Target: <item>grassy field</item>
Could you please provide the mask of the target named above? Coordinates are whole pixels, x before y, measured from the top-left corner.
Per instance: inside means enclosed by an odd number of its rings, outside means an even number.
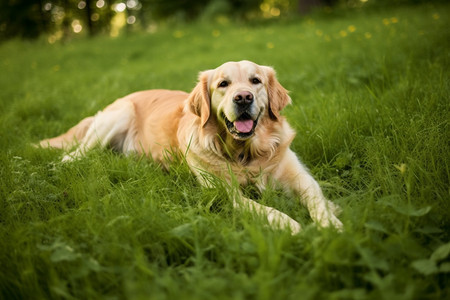
[[[331,12],[279,23],[237,25],[224,21],[219,24],[199,24],[160,29],[154,34],[136,34],[115,39],[100,37],[50,45],[45,41],[10,41],[0,45],[0,204],[0,298],[5,299],[417,299],[450,299],[450,225],[449,164],[450,159],[449,4],[436,6],[425,5],[367,11]],[[198,71],[215,67],[226,61],[246,59],[275,67],[280,81],[290,92],[294,103],[283,112],[297,132],[293,147],[318,180],[329,198],[342,206],[345,231],[317,230],[298,201],[275,190],[268,190],[259,196],[259,201],[278,208],[302,223],[306,230],[296,236],[271,228],[259,217],[233,210],[223,184],[218,181],[216,189],[202,189],[183,163],[174,163],[168,173],[144,158],[124,156],[96,149],[79,161],[61,164],[61,151],[34,148],[31,144],[64,131],[83,117],[93,114],[113,100],[136,90],[156,88],[191,90],[195,83]]]

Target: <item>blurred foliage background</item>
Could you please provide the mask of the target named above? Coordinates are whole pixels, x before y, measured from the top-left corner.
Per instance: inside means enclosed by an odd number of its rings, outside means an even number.
[[[195,21],[224,22],[246,22],[278,19],[284,17],[292,17],[304,15],[317,10],[326,11],[337,7],[341,9],[361,9],[367,7],[381,7],[387,5],[415,4],[421,2],[432,2],[420,0],[247,0],[243,1],[239,0],[1,0],[0,5],[0,41],[16,37],[25,38],[36,38],[43,35],[48,36],[48,42],[53,43],[59,40],[66,40],[78,35],[92,36],[102,34],[106,34],[114,37],[124,32],[137,31],[155,32],[161,24],[191,22]]]

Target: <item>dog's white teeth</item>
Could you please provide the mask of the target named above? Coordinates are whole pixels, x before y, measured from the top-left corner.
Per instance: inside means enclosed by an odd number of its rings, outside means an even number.
[[[246,133],[250,132],[253,128],[254,121],[252,120],[244,120],[242,121],[235,121],[234,124],[235,128],[240,132],[242,133]]]

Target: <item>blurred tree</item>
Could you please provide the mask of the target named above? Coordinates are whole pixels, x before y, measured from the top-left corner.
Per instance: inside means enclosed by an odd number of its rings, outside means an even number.
[[[90,0],[85,0],[86,4],[85,5],[86,16],[88,27],[88,31],[91,36],[94,35],[94,30],[93,23],[92,18],[93,20],[93,14],[92,1]]]
[[[43,0],[4,0],[0,2],[0,38],[8,38],[16,36],[28,38],[35,38],[42,32],[47,30],[50,22],[49,17],[43,10]]]
[[[116,32],[118,27],[128,25],[128,29],[135,28],[142,28],[147,29],[148,25],[160,20],[191,21],[201,17],[205,19],[215,19],[221,16],[227,16],[236,20],[247,20],[260,17],[267,18],[278,17],[290,11],[306,14],[316,7],[339,5],[342,9],[365,6],[370,6],[414,4],[425,0],[295,0],[152,0],[0,0],[0,40],[14,37],[35,38],[43,34],[50,34],[49,41],[54,41],[87,31],[90,36],[100,33],[109,33],[114,20]],[[449,0],[433,0],[433,2],[444,2]]]
[[[92,36],[109,30],[110,23],[113,16],[115,12],[113,11],[112,6],[108,0],[63,0],[67,2],[71,2],[71,5],[65,11],[69,12],[77,7],[81,14],[78,16],[86,21],[82,22],[86,24],[88,34]],[[75,15],[79,15],[76,12]]]
[[[265,1],[263,0],[250,0],[246,1],[234,0],[229,0],[229,1],[231,8],[231,12],[230,10],[231,17],[247,17],[251,12],[260,11],[260,5]],[[274,4],[278,1],[272,1]]]
[[[306,14],[310,12],[313,9],[317,7],[324,6],[332,6],[338,2],[340,0],[298,0],[298,9],[301,14]]]
[[[203,8],[207,6],[211,0],[170,0],[172,1],[164,0],[140,0],[142,7],[148,7],[147,11],[150,13],[152,18],[160,19],[175,18],[188,21],[194,19],[199,16]]]

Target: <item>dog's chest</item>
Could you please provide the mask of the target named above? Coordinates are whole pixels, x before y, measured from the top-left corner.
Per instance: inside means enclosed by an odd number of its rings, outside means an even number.
[[[232,163],[228,163],[226,167],[229,168],[230,174],[232,176],[242,185],[254,184],[258,186],[262,185],[266,185],[273,171],[276,166],[268,161],[253,160],[245,161],[241,161],[237,161]]]

